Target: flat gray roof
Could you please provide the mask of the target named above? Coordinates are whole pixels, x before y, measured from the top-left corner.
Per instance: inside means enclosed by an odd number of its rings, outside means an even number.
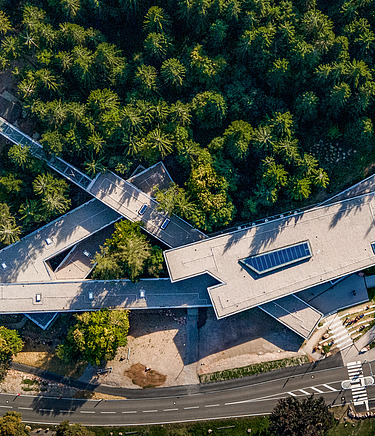
[[[110,223],[119,219],[119,215],[96,199],[95,198],[62,216],[45,226],[26,236],[16,243],[4,248],[0,252],[0,282],[4,283],[11,282],[33,282],[50,281],[55,279],[53,272],[46,263],[45,260],[53,257],[76,244],[94,233],[105,227]],[[1,267],[2,262],[6,265],[5,269]]]
[[[128,280],[95,281],[87,280],[78,280],[46,282],[42,283],[18,283],[0,284],[0,314],[19,313],[76,311],[98,310],[104,307],[112,309],[138,309],[203,307],[212,305],[207,292],[207,288],[216,282],[212,277],[207,275],[199,278],[195,278],[179,283],[171,283],[169,279],[146,279],[133,283]],[[36,298],[36,294],[40,294],[40,302]],[[144,297],[142,297],[141,291],[144,291]]]
[[[320,312],[295,295],[292,294],[273,301],[257,306],[262,310],[304,338],[308,338],[318,323],[322,316]]]
[[[375,201],[374,193],[327,206],[324,206],[255,226],[249,229],[236,231],[174,249],[168,250],[164,253],[172,282],[205,273],[209,273],[223,283],[208,288],[218,319],[279,298],[370,266],[375,264],[375,257],[370,244],[375,241],[374,219]],[[238,261],[248,256],[292,245],[307,240],[310,244],[313,255],[310,259],[265,275],[256,275]]]
[[[152,166],[130,177],[127,181],[135,186],[150,197],[154,196],[157,189],[162,190],[167,189],[172,185],[173,181],[169,173],[166,168],[162,162],[158,162]]]
[[[168,217],[166,213],[157,209],[158,203],[133,185],[112,173],[105,173],[97,176],[87,189],[89,193],[126,218],[132,221],[142,221],[142,227],[149,233],[170,247],[175,247],[186,244],[206,238],[204,234],[174,214]],[[170,222],[164,231],[160,228],[166,218],[170,218]],[[137,213],[144,204],[148,206],[145,212],[142,216]]]

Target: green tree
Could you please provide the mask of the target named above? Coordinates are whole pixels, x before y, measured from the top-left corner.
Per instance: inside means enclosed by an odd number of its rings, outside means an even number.
[[[147,33],[157,32],[161,33],[164,32],[168,33],[171,24],[169,16],[165,13],[164,9],[158,6],[152,6],[145,15],[143,23],[143,27]]]
[[[146,237],[141,231],[139,223],[134,223],[124,220],[115,224],[115,230],[111,238],[106,241],[100,252],[95,258],[96,266],[93,272],[93,277],[97,279],[114,279],[127,277],[136,282],[144,271],[151,252],[151,246]]]
[[[157,72],[154,66],[148,65],[142,65],[137,68],[135,79],[139,86],[141,91],[147,96],[152,96],[158,93]]]
[[[155,60],[159,61],[165,59],[171,47],[171,43],[169,38],[165,34],[152,32],[146,38],[144,42],[144,47],[146,55],[148,55],[151,60]]]
[[[253,129],[251,125],[247,122],[238,120],[239,121],[233,121],[230,125],[225,131],[223,136],[225,140],[224,142],[226,149],[228,153],[233,159],[238,160],[242,160],[248,155],[250,143],[253,137]]]
[[[333,415],[329,410],[323,398],[321,397],[317,399],[311,396],[302,400],[291,397],[284,398],[279,400],[270,417],[271,424],[270,431],[275,434],[282,436],[286,436],[290,435],[297,436],[315,436],[326,435],[329,429],[333,427],[334,423],[334,419]]]
[[[21,227],[17,226],[15,218],[11,214],[9,208],[7,204],[0,203],[0,241],[5,245],[9,245],[19,240],[19,236],[21,233]]]
[[[6,327],[0,325],[0,361],[5,361],[11,359],[15,355],[22,350],[24,344],[16,330],[7,329]]]
[[[155,197],[159,204],[157,209],[163,211],[170,215],[174,213],[187,219],[195,212],[195,205],[191,202],[189,197],[184,189],[179,187],[175,182],[168,189],[162,190],[156,190]]]
[[[98,365],[115,357],[118,347],[126,346],[129,326],[128,315],[128,311],[122,310],[117,310],[111,311],[107,309],[103,309],[99,311],[85,312],[76,316],[76,324],[69,329],[66,339],[63,344],[59,346],[57,352],[59,357],[67,361],[76,360],[84,360],[93,365]]]
[[[63,421],[56,427],[56,431],[55,436],[95,436],[95,433],[90,430],[86,427],[80,424],[73,423],[69,423],[69,421]]]
[[[176,88],[180,87],[183,85],[186,73],[186,69],[179,60],[174,58],[171,58],[164,61],[161,67],[161,76],[165,84],[169,85]]]
[[[3,34],[5,34],[12,29],[12,26],[10,21],[6,14],[2,11],[0,11],[0,32]]]
[[[294,107],[294,111],[298,119],[304,122],[311,122],[317,118],[318,112],[318,107],[319,99],[314,92],[310,91],[311,92],[306,92],[297,96]]]
[[[30,432],[29,431],[24,423],[22,423],[22,418],[21,414],[13,411],[9,411],[11,412],[6,412],[0,420],[0,436],[29,436]]]
[[[195,111],[196,117],[201,127],[205,129],[212,129],[217,128],[221,126],[226,116],[227,110],[227,106],[224,98],[221,94],[216,92],[206,91],[207,92],[200,93],[195,96],[192,102],[192,105]]]

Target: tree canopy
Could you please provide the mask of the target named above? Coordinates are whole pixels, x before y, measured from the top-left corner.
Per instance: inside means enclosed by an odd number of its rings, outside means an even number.
[[[16,412],[10,411],[11,412],[6,412],[0,420],[0,436],[28,436],[30,433],[25,424],[20,420],[22,419],[21,414]]]
[[[16,330],[12,330],[7,328],[3,326],[0,326],[0,361],[6,361],[10,359],[14,355],[21,351],[24,344]]]
[[[315,398],[311,396],[302,400],[292,397],[280,399],[269,418],[271,423],[270,428],[272,434],[283,436],[314,436],[325,435],[334,423],[334,419],[333,415],[329,410],[323,398]]]
[[[123,310],[115,310],[101,309],[103,310],[91,312],[85,312],[81,314],[76,314],[76,324],[69,329],[65,342],[59,346],[57,352],[59,357],[66,361],[77,360],[86,361],[93,365],[98,365],[115,357],[118,347],[125,346],[127,342],[127,335],[129,327],[128,314],[130,312]]]
[[[146,167],[163,160],[189,205],[179,212],[194,225],[209,232],[246,220],[306,205],[323,197],[325,189],[337,190],[354,178],[363,176],[375,159],[373,118],[375,98],[374,62],[375,44],[375,5],[371,2],[261,0],[256,2],[242,0],[220,1],[109,1],[23,0],[14,7],[14,2],[4,1],[0,21],[0,68],[12,70],[24,110],[34,129],[41,133],[41,142],[47,153],[62,156],[92,177],[107,168],[126,178],[140,164]],[[0,190],[10,194],[2,203],[7,204],[14,219],[6,221],[4,243],[69,209],[70,203],[68,189],[49,180],[53,195],[46,191],[33,191],[22,172],[33,171],[33,180],[48,171],[30,162],[27,150],[13,145],[7,158],[15,164],[13,169],[6,165],[0,177]]]

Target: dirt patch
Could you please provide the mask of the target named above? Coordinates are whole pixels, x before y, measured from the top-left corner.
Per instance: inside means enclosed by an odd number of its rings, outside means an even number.
[[[134,384],[139,386],[143,388],[152,388],[156,387],[161,386],[166,382],[167,376],[159,373],[157,371],[149,369],[144,364],[138,363],[131,366],[129,370],[124,371],[124,375],[130,378]]]
[[[82,362],[78,362],[66,363],[57,357],[54,351],[33,351],[21,352],[12,359],[16,362],[46,370],[62,375],[70,377],[77,378],[81,377],[87,367],[87,363]]]

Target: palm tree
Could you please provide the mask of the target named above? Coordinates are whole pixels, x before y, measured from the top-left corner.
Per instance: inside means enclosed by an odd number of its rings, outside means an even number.
[[[8,245],[12,244],[20,239],[19,236],[21,233],[21,229],[20,227],[16,225],[15,220],[14,218],[5,221],[1,221],[0,224],[0,240],[3,244]]]
[[[151,251],[150,245],[145,238],[135,235],[126,238],[119,246],[120,252],[119,257],[122,263],[126,264],[126,270],[128,271],[130,279],[133,281],[137,280],[144,269],[146,262],[150,255]]]
[[[17,59],[19,57],[21,50],[20,38],[13,36],[7,36],[2,40],[1,45],[1,49],[5,56],[11,60]]]
[[[289,196],[290,196],[292,200],[304,200],[308,198],[311,192],[311,183],[310,179],[306,178],[298,179],[300,178],[293,177],[295,178],[291,178],[289,183],[288,190]]]
[[[61,0],[61,5],[65,14],[68,19],[74,20],[81,7],[81,0]]]
[[[184,81],[186,73],[186,69],[179,60],[174,58],[171,58],[164,61],[161,67],[161,76],[163,80],[166,84],[177,88],[183,86]]]
[[[118,95],[113,91],[107,88],[102,89],[97,89],[91,92],[88,98],[87,103],[88,106],[95,115],[99,115],[101,112],[115,110],[113,109],[118,109],[120,105],[120,101]]]
[[[10,148],[8,152],[8,155],[11,161],[21,168],[25,168],[30,159],[30,147],[26,146],[23,146],[19,144],[15,144],[10,147]]]
[[[49,173],[45,173],[43,174],[39,174],[35,179],[33,182],[33,189],[36,194],[43,195],[51,191],[51,187],[53,186],[54,181],[53,176]]]
[[[162,132],[160,128],[156,128],[150,132],[147,136],[147,143],[150,148],[156,150],[161,156],[163,159],[167,155],[172,152],[173,148],[172,142],[169,136],[163,132]]]
[[[47,89],[52,91],[56,91],[58,90],[60,86],[59,81],[57,77],[53,75],[51,71],[47,69],[40,69],[36,71],[35,76],[34,76],[37,83],[41,83],[43,87]]]
[[[171,42],[167,36],[161,33],[151,32],[146,38],[144,42],[144,48],[146,53],[151,59],[160,60],[164,59],[167,55],[171,46]]]
[[[152,6],[145,15],[143,23],[143,27],[147,33],[158,32],[164,32],[168,33],[170,26],[170,18],[165,12],[163,8],[156,6]]]
[[[64,73],[70,70],[73,64],[73,59],[71,53],[67,51],[59,51],[59,52],[55,57],[56,62],[61,69]]]
[[[121,113],[122,117],[122,123],[124,128],[127,133],[131,135],[136,134],[140,134],[144,133],[145,129],[143,123],[144,123],[144,119],[139,108],[135,107],[129,103],[123,108]]]
[[[25,203],[21,204],[19,211],[20,215],[20,219],[22,220],[24,226],[28,227],[34,223],[41,221],[40,208],[40,204],[38,200],[33,199],[31,200],[26,200]]]
[[[84,162],[85,169],[86,173],[90,176],[95,176],[99,173],[100,173],[106,170],[103,164],[103,158],[99,159],[96,160],[94,159]]]
[[[87,147],[91,150],[98,154],[102,151],[105,141],[99,133],[95,132],[91,135],[90,135],[86,142]]]
[[[170,110],[170,115],[173,121],[180,125],[185,126],[189,126],[191,123],[191,113],[190,106],[189,104],[185,104],[178,100],[177,102],[171,105]]]
[[[142,65],[137,68],[136,75],[136,80],[140,86],[141,90],[147,95],[152,95],[158,92],[157,77],[157,71],[154,66],[146,65]]]
[[[45,210],[49,215],[53,216],[65,213],[69,209],[71,204],[71,200],[67,198],[63,195],[57,192],[51,192],[53,193],[48,192],[43,196],[42,200],[42,205]]]
[[[8,31],[12,29],[12,27],[11,23],[9,19],[6,15],[1,9],[0,12],[0,31],[2,34],[6,34]]]

